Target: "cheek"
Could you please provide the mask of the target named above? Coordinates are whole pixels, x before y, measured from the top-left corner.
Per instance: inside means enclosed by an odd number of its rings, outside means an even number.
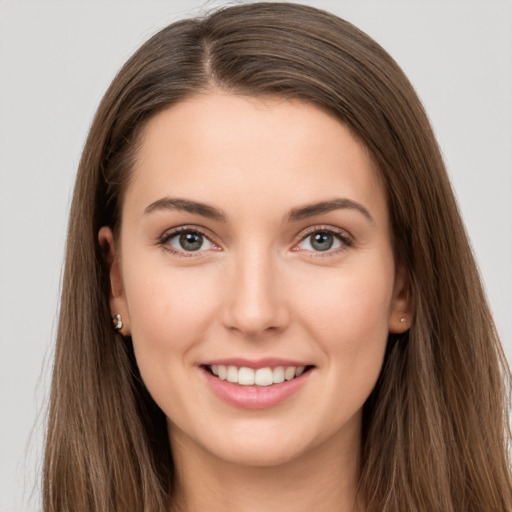
[[[145,368],[151,368],[151,372],[161,367],[163,371],[171,366],[177,366],[194,346],[202,341],[215,315],[214,284],[208,275],[200,275],[197,269],[181,272],[148,263],[145,267],[150,270],[141,271],[141,267],[132,267],[138,271],[132,272],[127,268],[125,275],[125,288],[135,353],[142,374]]]
[[[302,299],[303,308],[307,311],[310,317],[319,319],[316,323],[320,329],[333,330],[343,329],[348,336],[362,330],[383,327],[387,332],[387,326],[390,309],[393,286],[392,272],[368,271],[361,273],[343,273],[328,275],[326,279],[313,281],[308,283],[308,293],[296,294],[296,296]]]
[[[340,272],[326,275],[324,279],[309,280],[308,284],[309,294],[294,293],[296,297],[301,297],[301,309],[305,312],[303,319],[306,328],[324,353],[329,363],[337,366],[339,371],[341,365],[343,376],[352,375],[356,379],[360,379],[362,375],[367,375],[370,380],[376,379],[380,370],[388,336],[388,327],[394,279],[394,264],[388,259],[384,259],[376,265],[365,265],[360,272],[355,268],[348,272]]]

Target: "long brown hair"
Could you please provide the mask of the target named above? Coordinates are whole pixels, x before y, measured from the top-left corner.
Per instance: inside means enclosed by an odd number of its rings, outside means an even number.
[[[379,45],[352,25],[328,13],[305,6],[281,3],[258,3],[221,9],[203,18],[180,21],[160,31],[142,46],[121,69],[103,98],[91,128],[79,167],[70,216],[44,470],[44,510],[48,512],[163,511],[172,506],[173,468],[164,415],[149,396],[139,376],[130,340],[121,340],[112,329],[108,299],[108,280],[97,239],[98,229],[106,224],[117,230],[121,221],[119,211],[143,126],[156,113],[185,98],[214,87],[247,95],[296,98],[311,102],[336,115],[367,147],[385,184],[392,224],[396,261],[407,269],[415,308],[414,323],[406,335],[390,336],[385,362],[378,383],[364,407],[362,461],[359,489],[369,512],[412,512],[499,511],[512,510],[512,497],[508,447],[508,370],[482,288],[480,279],[437,144],[421,104],[401,69]]]

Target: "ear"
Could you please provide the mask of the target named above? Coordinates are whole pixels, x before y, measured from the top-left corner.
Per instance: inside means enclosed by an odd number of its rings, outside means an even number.
[[[389,332],[395,334],[400,334],[405,332],[411,327],[413,318],[413,312],[410,279],[405,268],[400,267],[396,273],[389,319]]]
[[[98,235],[98,240],[101,248],[104,261],[108,270],[110,286],[109,299],[112,319],[117,315],[121,315],[123,326],[119,332],[123,335],[130,335],[130,321],[128,311],[120,269],[119,254],[111,228],[105,226],[100,229]]]

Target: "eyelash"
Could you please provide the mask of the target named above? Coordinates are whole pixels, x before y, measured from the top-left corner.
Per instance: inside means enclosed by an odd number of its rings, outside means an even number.
[[[157,244],[167,251],[174,255],[181,257],[198,257],[203,251],[199,250],[195,251],[177,250],[172,247],[169,243],[172,239],[183,233],[197,234],[203,237],[210,242],[213,246],[218,247],[203,230],[195,226],[188,226],[184,225],[165,232],[162,236],[157,239]]]
[[[300,240],[294,244],[292,251],[299,252],[298,246],[314,234],[325,234],[333,236],[341,243],[341,247],[331,250],[321,251],[307,250],[304,252],[309,252],[315,255],[310,257],[327,257],[335,255],[353,246],[354,242],[351,236],[344,230],[334,228],[330,226],[314,226],[307,229],[305,233],[301,234]],[[174,249],[169,243],[172,239],[183,233],[197,234],[203,237],[218,250],[220,249],[218,245],[211,241],[210,237],[202,230],[195,226],[188,226],[184,225],[173,229],[164,233],[157,239],[157,244],[167,251],[174,255],[181,257],[198,257],[205,250],[190,251]]]
[[[331,226],[321,226],[314,226],[307,229],[305,233],[301,235],[299,242],[295,244],[293,250],[298,251],[297,246],[315,234],[325,234],[330,235],[337,239],[342,246],[333,250],[329,249],[325,251],[305,251],[313,254],[310,257],[326,257],[335,256],[353,246],[354,242],[353,238],[344,230],[339,228],[335,228]]]

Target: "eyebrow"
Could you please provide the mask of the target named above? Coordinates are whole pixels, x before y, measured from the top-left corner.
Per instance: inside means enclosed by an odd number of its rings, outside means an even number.
[[[148,214],[156,211],[165,210],[177,210],[200,215],[213,220],[225,222],[228,219],[224,212],[214,207],[198,202],[185,199],[165,197],[152,203],[145,209],[144,214]]]
[[[210,219],[223,222],[227,222],[227,215],[221,210],[207,204],[185,199],[164,197],[150,204],[144,211],[145,215],[156,211],[165,210],[174,210],[197,214]],[[331,200],[314,203],[303,207],[292,209],[287,217],[288,221],[295,222],[318,215],[341,209],[353,209],[363,214],[367,219],[373,223],[374,221],[370,213],[364,206],[357,202],[347,198],[336,198]]]
[[[369,211],[364,206],[359,203],[347,198],[336,198],[331,200],[318,202],[313,204],[291,210],[290,214],[288,216],[288,220],[292,222],[298,221],[317,215],[341,209],[353,209],[363,214],[372,224],[374,221]]]

